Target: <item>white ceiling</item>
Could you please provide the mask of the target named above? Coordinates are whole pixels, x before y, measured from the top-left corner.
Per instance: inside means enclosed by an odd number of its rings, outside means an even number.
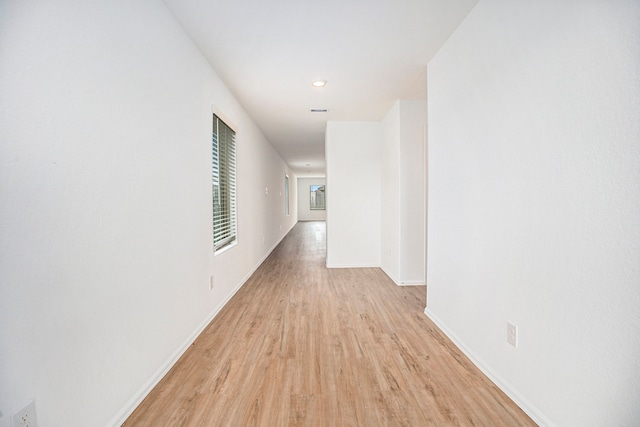
[[[426,67],[428,62],[473,7],[477,0],[163,0],[167,6],[279,153],[298,176],[325,176],[324,145],[325,124],[329,120],[381,120],[397,99],[426,99]],[[323,88],[315,88],[310,84],[316,79],[326,79],[329,83]],[[329,113],[311,113],[310,108],[329,108]]]

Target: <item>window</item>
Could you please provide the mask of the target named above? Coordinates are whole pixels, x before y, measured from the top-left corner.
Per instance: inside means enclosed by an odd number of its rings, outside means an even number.
[[[285,215],[288,216],[289,216],[289,178],[286,174],[285,176]]]
[[[213,236],[214,252],[236,241],[236,238],[236,160],[235,132],[214,114],[213,119],[212,150],[212,181],[213,215]]]
[[[310,185],[310,210],[325,210],[325,185]]]

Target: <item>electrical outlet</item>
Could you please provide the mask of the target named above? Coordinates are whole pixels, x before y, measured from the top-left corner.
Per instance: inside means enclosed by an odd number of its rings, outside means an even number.
[[[210,290],[213,289],[214,285],[214,278],[212,274],[209,279],[209,288]]]
[[[518,342],[518,330],[517,326],[509,322],[507,324],[507,342],[512,345],[512,346],[517,348]]]
[[[35,408],[35,403],[32,399],[24,408],[17,412],[11,417],[12,423],[12,427],[37,427],[37,422]]]

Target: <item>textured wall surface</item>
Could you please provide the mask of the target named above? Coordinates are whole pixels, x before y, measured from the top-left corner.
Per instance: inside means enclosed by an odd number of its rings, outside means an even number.
[[[428,312],[469,355],[543,425],[573,426],[640,425],[640,370],[637,363],[640,352],[640,66],[640,3],[633,1],[602,1],[522,2],[482,0],[429,64],[429,127]],[[518,348],[506,344],[506,322],[512,322],[519,326]]]
[[[380,198],[381,162],[380,158],[381,142],[381,122],[346,122],[330,121],[327,125],[326,139],[327,183],[327,267],[367,267],[380,265]]]
[[[104,426],[118,423],[180,354],[293,224],[296,216],[284,217],[283,175],[293,175],[159,0],[132,2],[39,2],[3,1],[0,5],[0,356],[0,426],[9,427],[10,416],[34,397],[40,426]],[[212,104],[238,127],[238,245],[220,255],[212,256],[211,157]],[[209,291],[209,275],[214,276],[214,288]],[[295,205],[295,181],[292,196]]]

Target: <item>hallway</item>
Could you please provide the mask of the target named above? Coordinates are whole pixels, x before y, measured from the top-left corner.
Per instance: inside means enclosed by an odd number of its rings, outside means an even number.
[[[124,426],[398,426],[530,426],[535,424],[475,367],[435,326],[424,314],[425,286],[398,287],[378,268],[346,269],[326,269],[325,264],[325,222],[299,222],[217,316],[171,370],[128,419]]]

